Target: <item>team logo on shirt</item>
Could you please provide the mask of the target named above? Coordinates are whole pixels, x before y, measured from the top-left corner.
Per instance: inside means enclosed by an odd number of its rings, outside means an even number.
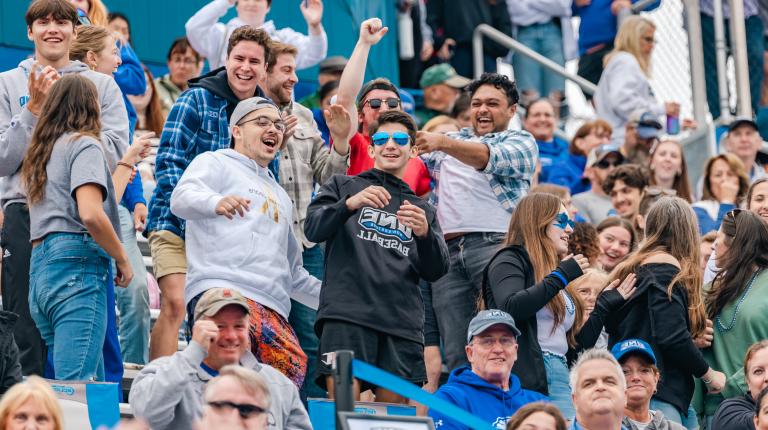
[[[498,429],[502,430],[506,429],[508,420],[511,419],[511,416],[507,417],[498,417],[492,425],[494,427]]]
[[[387,237],[392,237],[397,238],[404,242],[408,242],[412,240],[412,230],[399,222],[396,215],[370,207],[364,207],[361,212],[359,219],[359,224],[369,230],[373,230],[378,234]]]

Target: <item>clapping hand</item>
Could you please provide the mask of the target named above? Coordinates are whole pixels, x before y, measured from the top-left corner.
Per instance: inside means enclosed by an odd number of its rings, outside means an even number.
[[[621,295],[625,301],[629,299],[635,291],[637,289],[634,287],[636,280],[636,274],[630,274],[619,284],[620,280],[618,279],[614,280],[605,290],[617,290]]]

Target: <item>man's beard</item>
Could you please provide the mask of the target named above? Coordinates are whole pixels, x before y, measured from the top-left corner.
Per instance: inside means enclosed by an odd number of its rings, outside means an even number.
[[[266,81],[267,90],[274,95],[276,100],[274,100],[277,104],[283,105],[287,104],[291,102],[291,98],[286,96],[282,91],[284,82],[278,82],[271,79],[268,74]]]

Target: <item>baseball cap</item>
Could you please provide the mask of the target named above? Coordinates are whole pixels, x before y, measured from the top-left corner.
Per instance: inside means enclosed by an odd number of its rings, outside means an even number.
[[[657,362],[657,361],[650,345],[642,340],[636,339],[629,339],[617,344],[612,348],[611,353],[618,362],[625,354],[635,351],[638,351],[645,354],[649,357],[654,366]]]
[[[362,101],[369,92],[376,89],[386,90],[391,91],[398,94],[398,99],[400,93],[398,88],[394,85],[390,83],[384,82],[378,82],[370,81],[364,85],[359,93],[357,98],[358,104]]]
[[[638,109],[630,114],[627,122],[631,125],[636,127],[639,136],[645,139],[654,137],[658,137],[658,131],[662,129],[662,125],[659,120],[657,115],[650,110]]]
[[[419,85],[422,90],[428,87],[436,84],[443,83],[457,89],[463,88],[470,84],[471,80],[462,76],[458,75],[454,68],[447,63],[442,63],[429,67],[424,71],[420,80]]]
[[[729,126],[728,131],[731,132],[739,126],[743,124],[747,124],[752,126],[755,130],[759,130],[759,129],[755,121],[750,117],[742,116],[738,116]]]
[[[619,158],[619,162],[623,163],[624,157],[619,150],[619,149],[614,146],[609,144],[605,144],[595,148],[588,154],[587,160],[586,167],[591,167],[601,161],[606,157],[611,154],[616,154]]]
[[[267,108],[273,109],[281,116],[280,108],[273,102],[267,98],[259,97],[253,97],[240,101],[231,116],[229,123],[229,129],[231,138],[230,141],[230,146],[233,148],[234,144],[233,127],[239,123],[242,119],[252,112],[260,109]],[[287,143],[284,139],[283,145]]]
[[[400,88],[399,93],[401,101],[401,106],[403,111],[409,114],[417,125],[421,123],[415,115],[415,100],[411,94],[401,89]]]
[[[212,317],[218,313],[221,309],[228,305],[240,305],[247,313],[251,312],[247,301],[244,297],[238,290],[231,288],[212,288],[204,293],[197,303],[194,313],[194,321],[198,320],[203,316]]]
[[[505,325],[512,329],[512,330],[516,338],[518,336],[522,333],[516,328],[513,317],[507,313],[500,310],[485,310],[480,312],[470,321],[467,340],[468,344],[473,336],[477,335],[494,325],[499,324]]]
[[[325,73],[342,72],[345,68],[348,62],[348,58],[341,56],[333,56],[327,58],[319,63],[319,73],[321,74]]]

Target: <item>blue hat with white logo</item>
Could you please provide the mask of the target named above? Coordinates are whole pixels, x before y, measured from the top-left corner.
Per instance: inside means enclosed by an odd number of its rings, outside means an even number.
[[[415,100],[411,94],[401,89],[400,88],[399,93],[401,100],[401,106],[404,112],[408,113],[412,118],[417,125],[421,124],[419,120],[415,115],[415,108],[416,104]]]
[[[618,362],[622,357],[628,353],[637,351],[644,354],[649,357],[654,366],[657,362],[657,361],[650,345],[642,340],[636,339],[629,339],[617,344],[612,348],[611,353]]]
[[[514,333],[515,337],[519,336],[522,333],[516,328],[513,317],[507,313],[500,310],[485,310],[480,312],[470,321],[467,342],[471,342],[473,336],[477,335],[494,325],[501,324],[508,326]]]

